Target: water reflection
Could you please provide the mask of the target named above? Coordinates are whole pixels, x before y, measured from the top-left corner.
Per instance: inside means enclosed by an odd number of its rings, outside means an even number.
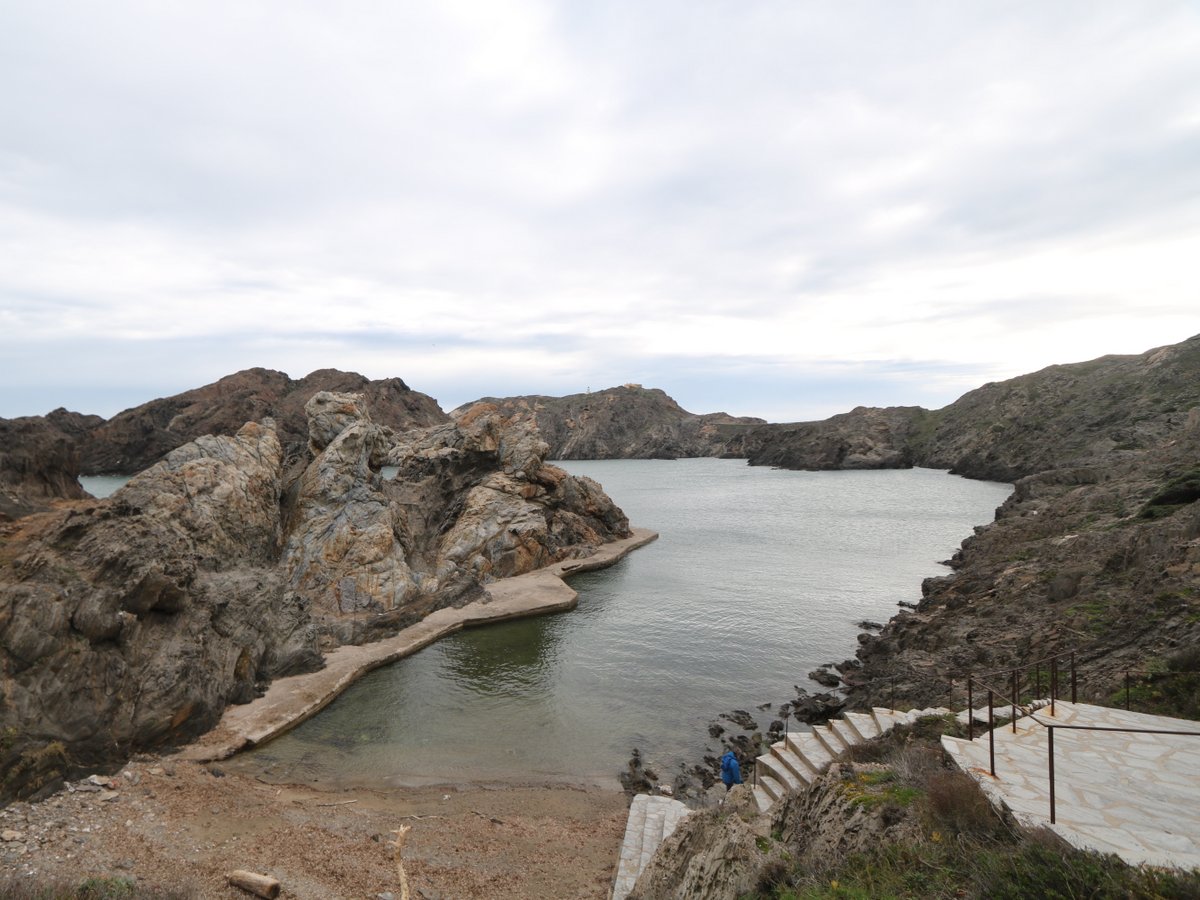
[[[521,623],[503,623],[491,627],[471,629],[444,643],[441,662],[444,676],[469,692],[483,696],[527,699],[550,693],[558,665],[561,639],[561,625],[559,616],[544,616]]]

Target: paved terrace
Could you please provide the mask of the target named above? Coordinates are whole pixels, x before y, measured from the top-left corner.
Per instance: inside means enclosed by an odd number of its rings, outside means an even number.
[[[410,655],[441,638],[463,628],[522,617],[574,609],[579,596],[562,578],[611,566],[636,549],[656,540],[659,534],[647,529],[633,528],[631,537],[601,546],[591,557],[567,560],[527,574],[509,578],[485,585],[485,598],[460,608],[442,608],[390,638],[364,645],[344,645],[325,654],[325,669],[275,680],[264,695],[248,704],[228,707],[216,728],[178,753],[181,759],[208,761],[228,758],[238,751],[268,741],[312,716],[367,672]]]
[[[990,774],[987,730],[973,741],[943,737],[942,744],[963,770],[977,780],[993,803],[1006,805],[1024,827],[1049,827],[1075,846],[1117,855],[1128,863],[1189,869],[1200,866],[1200,723],[1068,702],[1059,700],[1052,718],[1048,707],[1037,711],[1036,718],[1046,723],[1196,732],[1197,736],[1055,729],[1056,824],[1050,825],[1047,729],[1030,717],[1018,718],[1016,733],[1008,725],[995,729],[995,778]]]

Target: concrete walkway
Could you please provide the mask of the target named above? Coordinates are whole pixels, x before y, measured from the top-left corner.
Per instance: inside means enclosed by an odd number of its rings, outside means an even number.
[[[1050,828],[1076,847],[1116,854],[1128,863],[1189,869],[1200,866],[1200,723],[1059,700],[1052,718],[1048,707],[1017,721],[1016,733],[1008,725],[995,729],[995,777],[990,774],[988,736],[986,732],[972,741],[942,737],[943,747],[979,784],[994,804],[1006,806],[1022,826]],[[1054,729],[1056,824],[1050,825],[1048,757],[1048,729],[1038,723],[1190,731],[1194,736]]]
[[[545,568],[485,585],[486,598],[461,607],[436,610],[420,622],[399,632],[396,636],[370,644],[341,646],[327,653],[323,670],[274,680],[264,695],[248,704],[228,706],[217,727],[177,754],[179,758],[196,761],[209,761],[227,758],[240,750],[266,742],[312,716],[367,672],[412,654],[443,637],[462,629],[516,618],[568,610],[577,606],[578,595],[562,578],[611,566],[633,551],[657,539],[658,533],[636,527],[629,538],[603,545],[593,556],[560,562]]]
[[[639,794],[633,798],[621,847],[617,873],[611,895],[612,900],[624,900],[633,889],[640,874],[646,867],[660,844],[673,834],[680,821],[692,812],[682,803],[666,796]]]

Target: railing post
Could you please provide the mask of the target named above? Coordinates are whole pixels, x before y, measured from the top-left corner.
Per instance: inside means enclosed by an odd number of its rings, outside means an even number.
[[[893,711],[896,709],[895,680],[895,676],[891,676],[891,696],[890,707]]]
[[[1018,696],[1017,680],[1018,678],[1017,670],[1013,668],[1011,677],[1012,681],[1011,692],[1012,690],[1011,703],[1011,727],[1014,734],[1016,733],[1016,712]]]
[[[990,773],[994,778],[996,774],[994,758],[994,715],[993,690],[989,688],[988,693],[988,716],[989,738],[989,751]]]
[[[1131,708],[1130,703],[1130,673],[1127,669],[1124,674],[1125,707],[1128,712]]]
[[[1077,690],[1076,667],[1076,655],[1074,651],[1072,651],[1070,656],[1071,662],[1071,701],[1073,704],[1077,702]]]
[[[1035,672],[1036,682],[1035,699],[1040,700],[1041,698],[1041,683],[1040,660],[1036,665]]]
[[[974,721],[973,698],[973,676],[968,674],[967,687],[968,729],[968,740],[973,740],[973,725]]]
[[[1055,716],[1055,704],[1057,696],[1058,679],[1057,666],[1057,656],[1051,658],[1050,689],[1051,702],[1050,711],[1051,718]]]
[[[954,678],[949,678],[949,694],[947,708],[953,711],[954,701]]]
[[[1048,724],[1048,762],[1049,784],[1050,816],[1051,825],[1056,823],[1056,805],[1055,782],[1054,753],[1054,734],[1055,726]]]
[[[784,746],[787,750],[787,742],[789,731],[788,727],[790,718],[790,708],[786,714],[785,712],[784,725]]]

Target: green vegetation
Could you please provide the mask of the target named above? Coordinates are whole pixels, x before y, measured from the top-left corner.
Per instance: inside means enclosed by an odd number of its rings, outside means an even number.
[[[1061,898],[1138,898],[1171,900],[1200,897],[1200,870],[1189,873],[1132,868],[1117,858],[1071,849],[1049,830],[1026,835],[999,816],[970,777],[946,764],[938,740],[943,732],[957,733],[959,726],[950,715],[919,720],[912,726],[899,726],[882,739],[853,747],[847,755],[855,761],[877,763],[878,770],[858,773],[841,789],[895,804],[920,827],[916,839],[882,844],[825,866],[808,859],[801,863],[776,862],[764,871],[757,892],[747,896],[759,900],[873,900],[880,898]]]
[[[1155,519],[1167,517],[1184,507],[1200,499],[1200,467],[1170,480],[1153,496],[1148,501],[1139,513],[1139,517],[1145,519]]]
[[[1123,708],[1127,705],[1131,710],[1200,721],[1200,648],[1194,648],[1166,658],[1153,660],[1142,671],[1131,673],[1127,698],[1125,686],[1120,687],[1106,698],[1106,705]]]

